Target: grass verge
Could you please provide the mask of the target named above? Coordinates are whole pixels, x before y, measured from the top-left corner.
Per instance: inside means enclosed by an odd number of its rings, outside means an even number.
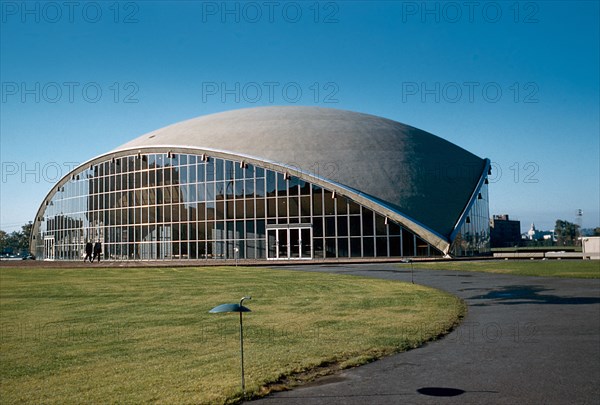
[[[494,261],[487,260],[485,261],[457,261],[441,262],[413,263],[414,268],[437,270],[472,271],[523,276],[563,277],[566,278],[584,278],[589,279],[600,278],[600,261],[590,260],[503,260]]]
[[[423,286],[350,276],[272,270],[261,268],[208,268],[58,269],[22,269],[0,268],[0,395],[3,403],[134,403],[147,402],[170,403],[229,403],[241,400],[239,361],[239,319],[237,314],[207,314],[212,307],[225,302],[236,302],[245,294],[254,298],[244,303],[254,311],[244,315],[246,384],[249,395],[258,396],[337,369],[355,366],[382,356],[416,347],[443,334],[454,326],[465,311],[463,303],[451,295]]]

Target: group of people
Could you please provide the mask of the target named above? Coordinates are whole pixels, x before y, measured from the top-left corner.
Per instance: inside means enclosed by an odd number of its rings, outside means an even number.
[[[89,259],[90,263],[92,263],[97,257],[97,261],[100,262],[100,259],[102,251],[102,246],[100,241],[99,240],[94,244],[91,243],[93,242],[87,241],[85,249],[86,255],[84,259],[84,263],[85,262]]]

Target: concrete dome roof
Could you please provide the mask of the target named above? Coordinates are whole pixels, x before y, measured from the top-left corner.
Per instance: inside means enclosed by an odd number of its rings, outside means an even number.
[[[285,167],[298,168],[307,180],[316,177],[344,187],[374,201],[423,226],[448,241],[453,229],[470,200],[479,183],[487,161],[435,135],[395,121],[367,114],[319,107],[259,107],[231,111],[204,116],[181,122],[143,135],[115,149],[111,153],[134,149],[151,148],[188,148],[209,152],[220,152],[254,160],[264,161]]]

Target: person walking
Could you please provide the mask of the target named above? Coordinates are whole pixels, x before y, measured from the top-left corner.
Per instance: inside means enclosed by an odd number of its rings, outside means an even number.
[[[102,251],[102,246],[100,241],[98,240],[94,245],[93,250],[93,254],[92,263],[97,257],[98,262],[100,262],[100,258]]]
[[[84,259],[84,263],[85,262],[89,259],[90,263],[91,262],[93,261],[92,257],[93,249],[93,244],[90,242],[92,241],[88,241],[85,246],[85,251],[86,255]]]

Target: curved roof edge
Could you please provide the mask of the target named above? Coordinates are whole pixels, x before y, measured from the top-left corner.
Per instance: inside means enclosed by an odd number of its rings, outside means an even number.
[[[236,154],[230,152],[192,146],[170,145],[152,145],[154,146],[114,150],[97,156],[81,164],[67,173],[64,177],[57,182],[46,195],[36,213],[30,240],[30,249],[34,249],[33,241],[39,225],[39,218],[47,203],[56,192],[83,168],[104,161],[108,158],[128,156],[139,153],[159,152],[164,153],[166,149],[176,153],[187,153],[192,152],[196,154],[206,153],[212,157],[216,157],[233,160],[243,160],[255,165],[279,171],[286,171],[290,174],[301,179],[321,186],[353,200],[378,213],[386,216],[392,220],[401,224],[445,254],[449,251],[451,244],[448,239],[431,229],[383,202],[367,194],[309,172],[300,169],[295,167],[247,155]]]

